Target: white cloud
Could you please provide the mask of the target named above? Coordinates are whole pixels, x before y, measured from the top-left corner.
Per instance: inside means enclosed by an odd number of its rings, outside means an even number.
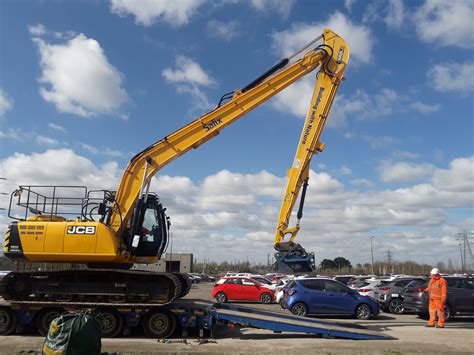
[[[145,26],[150,26],[159,21],[165,22],[173,26],[181,26],[187,24],[192,16],[196,14],[199,7],[206,2],[203,0],[111,0],[111,12],[123,17],[130,14],[135,17],[135,23]]]
[[[410,152],[408,151],[397,150],[392,153],[392,154],[395,158],[404,159],[415,159],[419,157],[420,155],[417,153]]]
[[[28,26],[28,30],[31,35],[34,36],[40,36],[44,35],[47,31],[46,27],[42,24],[38,24],[36,25],[32,25]]]
[[[463,48],[470,48],[474,47],[474,2],[471,0],[446,1],[442,0],[426,0],[424,4],[418,8],[414,15],[414,19],[417,33],[421,40],[428,43],[434,43],[441,46],[457,46]]]
[[[416,101],[412,103],[411,102],[410,107],[413,109],[418,112],[422,114],[427,114],[439,111],[440,107],[440,105],[438,104],[431,105],[425,104],[419,101]]]
[[[48,127],[54,130],[59,132],[66,133],[66,129],[63,126],[56,124],[50,122],[49,124],[48,122]]]
[[[384,20],[388,27],[396,29],[400,28],[405,22],[405,12],[404,5],[402,0],[389,0],[387,14]]]
[[[396,183],[401,182],[414,181],[426,178],[431,176],[435,170],[434,166],[430,164],[416,164],[409,162],[400,162],[392,163],[388,161],[383,161],[379,168],[380,176],[383,182],[390,183]]]
[[[338,171],[341,175],[351,175],[352,173],[352,169],[350,169],[350,168],[346,166],[342,166]]]
[[[49,146],[57,145],[58,143],[58,141],[52,138],[41,135],[37,135],[35,140],[37,141],[35,142],[41,145],[51,145]]]
[[[104,148],[100,148],[100,149],[88,144],[83,143],[79,143],[80,146],[85,150],[90,153],[95,155],[99,154],[111,157],[120,157],[124,155],[121,151],[109,148],[108,147]]]
[[[374,43],[374,37],[369,27],[352,23],[344,14],[337,12],[331,15],[327,21],[312,24],[306,23],[299,23],[293,24],[291,28],[285,31],[277,32],[272,35],[272,44],[274,49],[278,54],[286,57],[294,53],[316,37],[322,34],[325,28],[329,28],[346,40],[350,48],[351,54],[351,66],[355,63],[370,63],[372,56],[372,51]]]
[[[0,130],[0,139],[9,139],[21,142],[25,140],[25,135],[23,131],[24,130],[21,130],[9,128],[9,129],[4,130]]]
[[[235,38],[239,37],[241,34],[241,25],[239,21],[233,20],[225,22],[213,19],[208,22],[206,27],[208,32],[211,36],[228,42]]]
[[[362,178],[354,179],[348,187],[327,173],[316,173],[310,170],[310,179],[301,230],[298,239],[308,250],[316,250],[318,259],[343,255],[355,262],[369,260],[370,254],[365,255],[360,248],[354,251],[354,243],[366,244],[368,235],[381,236],[374,243],[376,253],[389,248],[403,254],[403,258],[433,263],[459,253],[459,249],[446,243],[444,230],[450,232],[453,228],[450,208],[469,208],[474,202],[474,157],[455,158],[447,168],[430,167],[431,175],[426,176],[424,183],[407,187],[382,190],[376,190],[369,180]],[[158,193],[171,218],[173,238],[173,250],[177,252],[193,251],[196,258],[206,257],[216,260],[235,259],[266,260],[267,253],[272,251],[272,242],[281,200],[287,180],[264,171],[253,174],[241,174],[223,170],[198,182],[183,176],[159,176],[153,179],[151,190]],[[68,149],[52,149],[42,153],[33,153],[29,155],[17,153],[0,161],[0,175],[8,178],[5,191],[13,191],[16,184],[67,184],[86,185],[92,188],[117,189],[122,171],[114,161],[100,166]],[[412,246],[428,244],[441,243],[444,248],[421,250]],[[370,188],[368,193],[350,189],[352,185]],[[206,243],[202,243],[205,232]]]
[[[291,12],[293,6],[296,0],[251,0],[251,5],[259,11],[268,13],[266,12],[274,11],[280,14],[284,19],[288,18]]]
[[[14,105],[14,101],[4,90],[0,89],[0,117],[1,117],[5,116],[6,112],[10,111],[13,107]]]
[[[168,82],[173,83],[180,83],[178,84],[188,83],[194,85],[206,86],[210,86],[215,83],[214,79],[208,74],[204,71],[200,65],[191,59],[184,56],[178,56],[176,59],[176,69],[167,68],[162,71],[163,76]]]
[[[353,4],[354,6],[355,1],[356,0],[345,0],[344,3],[345,8],[350,12],[352,9]]]
[[[469,92],[474,90],[474,63],[456,63],[452,62],[448,63],[434,65],[430,68],[427,74],[428,79],[435,90],[442,92]]]
[[[210,109],[212,105],[209,100],[202,87],[210,87],[215,85],[215,81],[210,74],[206,73],[199,64],[191,59],[184,56],[178,56],[176,59],[176,69],[166,68],[161,72],[166,81],[176,86],[176,90],[180,93],[187,93],[192,97],[193,103],[193,109],[201,111]]]
[[[87,38],[84,34],[80,34],[60,44],[51,44],[38,37],[34,37],[33,41],[37,44],[41,58],[40,64],[42,73],[39,81],[44,85],[40,89],[40,93],[43,99],[54,104],[59,112],[75,114],[83,117],[94,116],[102,114],[119,114],[118,110],[128,99],[127,93],[122,87],[123,76],[108,60],[101,46],[96,40]]]

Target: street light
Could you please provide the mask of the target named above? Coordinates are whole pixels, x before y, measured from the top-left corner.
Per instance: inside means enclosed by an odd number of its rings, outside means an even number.
[[[373,247],[373,242],[374,236],[372,236],[370,237],[371,253],[371,261],[372,275],[375,275],[374,270],[374,264]]]

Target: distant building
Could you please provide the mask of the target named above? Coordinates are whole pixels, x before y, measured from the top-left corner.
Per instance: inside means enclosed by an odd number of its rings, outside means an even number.
[[[161,260],[154,264],[146,264],[140,265],[138,264],[134,266],[134,269],[147,270],[159,272],[171,272],[188,273],[192,272],[193,262],[193,253],[181,254],[171,254],[167,253]]]

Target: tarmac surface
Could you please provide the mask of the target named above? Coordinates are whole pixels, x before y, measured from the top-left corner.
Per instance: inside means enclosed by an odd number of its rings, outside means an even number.
[[[425,321],[412,314],[395,315],[387,313],[381,313],[378,318],[367,321],[345,318],[323,319],[359,325],[393,336],[396,340],[360,340],[326,339],[311,335],[290,333],[276,334],[270,331],[247,328],[235,328],[221,327],[216,333],[214,339],[200,340],[192,335],[185,339],[177,338],[161,341],[146,338],[139,333],[126,337],[111,339],[102,339],[102,351],[110,353],[174,353],[253,354],[257,353],[262,354],[474,354],[474,318],[459,318],[447,323],[445,329],[425,328]],[[44,340],[41,336],[33,335],[17,335],[0,337],[0,353],[40,353]],[[210,300],[210,292],[213,284],[198,284],[192,288],[188,298]],[[288,312],[276,304],[263,305],[258,303],[235,303],[248,306],[261,308],[284,313]]]

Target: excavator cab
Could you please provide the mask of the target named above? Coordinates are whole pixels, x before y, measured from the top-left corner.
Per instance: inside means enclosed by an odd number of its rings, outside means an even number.
[[[147,203],[141,204],[143,218],[139,218],[139,226],[134,226],[135,233],[130,245],[132,254],[138,257],[161,257],[162,254],[166,249],[168,241],[170,223],[169,218],[165,212],[166,210],[159,201],[158,196],[154,194],[148,194],[146,202]]]

